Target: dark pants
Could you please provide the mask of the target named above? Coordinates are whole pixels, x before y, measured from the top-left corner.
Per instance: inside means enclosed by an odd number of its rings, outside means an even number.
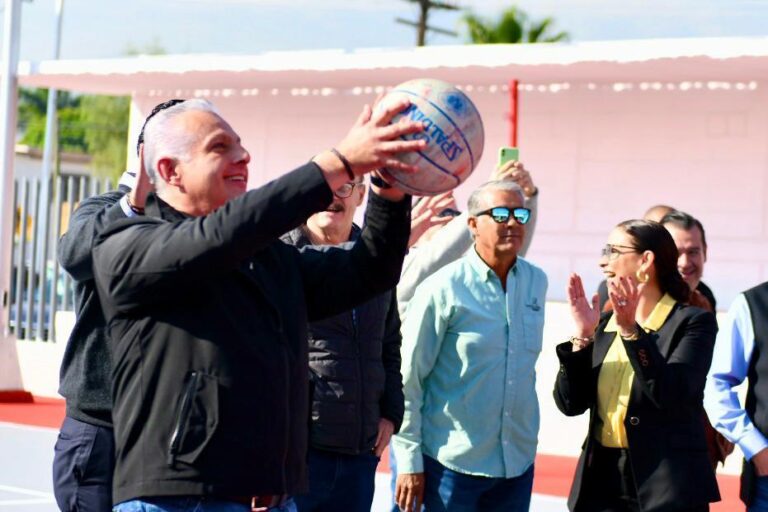
[[[580,500],[579,510],[591,512],[641,512],[637,498],[636,484],[630,463],[628,449],[606,448],[595,442],[591,465],[587,473],[584,491],[585,495]],[[677,512],[705,512],[709,510],[709,505],[687,506],[682,503]]]
[[[755,477],[755,489],[753,503],[747,508],[748,512],[768,512],[768,477]]]
[[[375,471],[380,459],[373,454],[349,455],[341,454],[310,448],[308,457],[309,483],[309,493],[294,497],[298,512],[321,512],[326,511],[369,512],[373,501],[375,481]]]
[[[96,426],[66,417],[63,423],[54,449],[53,472],[54,495],[61,511],[68,512],[101,512],[111,510],[112,504],[111,488],[114,465],[114,438],[112,429]]]
[[[447,468],[434,459],[424,456],[425,489],[424,502],[424,512],[528,512],[531,498],[534,469],[532,464],[521,476],[511,478],[497,478],[463,474]]]

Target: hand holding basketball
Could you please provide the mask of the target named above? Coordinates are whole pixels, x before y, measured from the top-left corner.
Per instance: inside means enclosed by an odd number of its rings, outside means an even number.
[[[464,93],[448,83],[431,79],[417,79],[398,85],[377,104],[377,112],[391,113],[391,107],[406,98],[411,103],[405,110],[393,117],[394,124],[403,118],[418,122],[424,127],[423,131],[406,134],[402,138],[412,140],[417,139],[425,141],[425,147],[417,152],[401,153],[396,157],[405,165],[418,167],[418,172],[410,172],[402,166],[387,166],[386,170],[402,190],[415,195],[434,195],[451,190],[466,180],[476,166],[482,155],[484,143],[484,132],[482,120],[475,106]]]
[[[395,157],[400,153],[419,151],[427,145],[423,140],[417,139],[403,140],[404,136],[420,133],[424,129],[421,123],[410,121],[391,123],[394,117],[409,106],[410,102],[406,100],[402,100],[391,103],[385,107],[373,112],[369,106],[365,105],[362,112],[355,123],[346,136],[335,148],[348,160],[354,174],[358,176],[382,167],[393,168],[405,173],[413,172],[417,170],[415,166]]]

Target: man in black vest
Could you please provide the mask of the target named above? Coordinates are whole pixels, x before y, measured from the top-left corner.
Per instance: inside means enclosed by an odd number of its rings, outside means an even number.
[[[745,457],[742,475],[741,498],[747,505],[750,512],[768,512],[768,281],[739,295],[731,306],[718,334],[705,391],[704,405],[713,426],[727,438],[739,446]],[[746,379],[748,383],[745,405],[740,404],[735,388]]]
[[[374,495],[376,466],[391,437],[398,430],[404,414],[404,398],[402,389],[400,320],[394,290],[390,290],[350,310],[309,324],[309,353],[311,404],[309,451],[309,492],[295,497],[298,512],[341,510],[349,512],[369,512]],[[360,237],[361,229],[353,223],[355,212],[365,197],[365,184],[362,178],[347,183],[335,191],[333,202],[326,209],[311,216],[305,224],[282,237],[283,241],[304,250],[327,250],[333,247],[349,247]],[[328,290],[328,294],[335,294],[338,290]]]

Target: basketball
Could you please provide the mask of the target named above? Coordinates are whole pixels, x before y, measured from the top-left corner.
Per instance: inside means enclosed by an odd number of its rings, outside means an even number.
[[[482,120],[475,106],[465,94],[449,83],[433,79],[415,79],[403,83],[393,88],[381,101],[381,106],[405,96],[412,104],[392,120],[393,124],[404,116],[413,121],[421,121],[425,128],[423,132],[403,137],[409,139],[424,139],[427,143],[426,149],[417,153],[404,154],[399,157],[403,162],[419,167],[418,172],[410,174],[394,169],[385,169],[384,172],[393,178],[401,190],[414,195],[429,196],[452,190],[467,179],[475,168],[482,155],[484,144],[484,130]]]

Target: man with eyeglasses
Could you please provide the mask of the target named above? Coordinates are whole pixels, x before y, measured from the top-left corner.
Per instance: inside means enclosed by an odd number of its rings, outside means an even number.
[[[309,324],[309,355],[311,406],[308,461],[309,492],[294,497],[298,512],[333,510],[369,512],[373,501],[376,469],[380,456],[401,423],[403,415],[402,378],[400,372],[400,323],[394,290],[390,290],[348,311]],[[336,188],[332,203],[324,210],[309,217],[305,224],[283,236],[283,241],[304,250],[324,251],[331,247],[349,248],[360,236],[361,230],[353,221],[356,209],[361,205],[365,195],[364,179],[360,178]],[[328,289],[327,294],[339,293],[334,289]]]
[[[513,181],[492,181],[481,186],[470,195],[468,224],[475,246],[460,259],[435,272],[416,289],[402,326],[405,415],[401,429],[392,442],[399,467],[395,500],[402,510],[419,510],[422,502],[427,510],[527,511],[530,503],[539,421],[538,401],[535,390],[535,364],[541,350],[547,280],[543,271],[519,256],[531,210],[524,207],[524,191]]]

